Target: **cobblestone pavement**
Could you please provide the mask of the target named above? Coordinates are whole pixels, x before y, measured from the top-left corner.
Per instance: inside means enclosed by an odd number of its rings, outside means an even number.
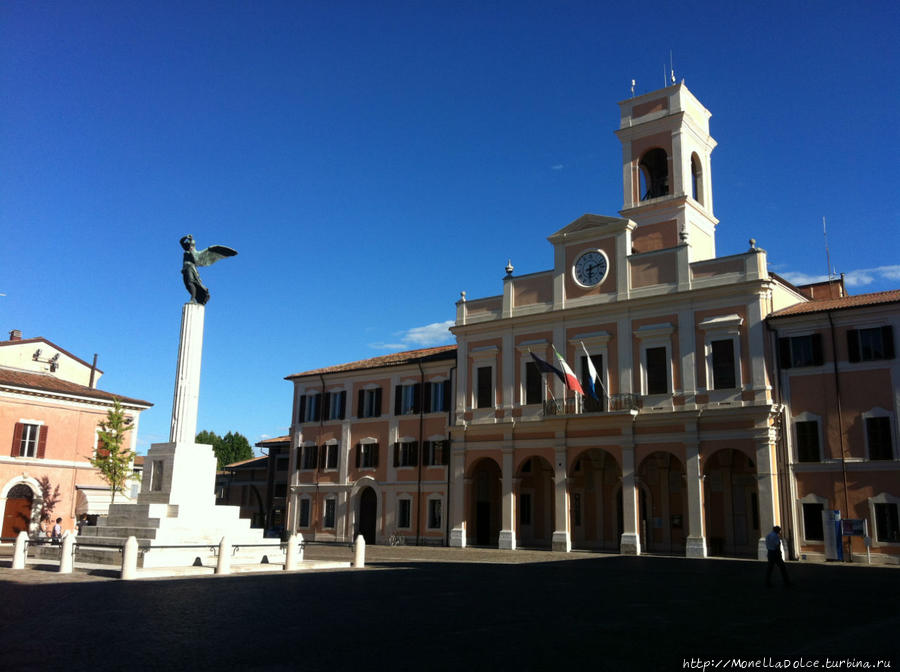
[[[520,551],[399,547],[369,547],[366,569],[147,580],[124,582],[91,568],[60,576],[47,565],[13,572],[5,559],[0,562],[0,667],[4,670],[157,670],[568,670],[669,670],[720,668],[813,669],[889,660],[895,670],[900,663],[897,635],[900,630],[900,568],[788,563],[794,587],[764,588],[765,563],[752,561]],[[350,559],[350,548],[310,545],[305,556],[311,559]]]

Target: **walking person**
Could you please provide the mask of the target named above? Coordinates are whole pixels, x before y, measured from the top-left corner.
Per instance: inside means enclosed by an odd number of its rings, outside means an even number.
[[[781,527],[776,525],[766,537],[765,542],[767,550],[767,556],[768,562],[766,576],[766,587],[772,587],[771,577],[774,567],[779,566],[784,586],[790,586],[791,583],[788,577],[785,564],[782,556],[781,545]]]
[[[53,544],[58,545],[62,537],[62,527],[61,529],[62,518],[58,517],[52,529],[51,540]]]

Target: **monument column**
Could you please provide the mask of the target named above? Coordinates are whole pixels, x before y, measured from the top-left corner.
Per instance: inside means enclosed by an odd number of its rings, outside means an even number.
[[[175,381],[169,443],[191,443],[195,442],[198,411],[205,306],[197,303],[189,302],[183,305],[179,348]]]

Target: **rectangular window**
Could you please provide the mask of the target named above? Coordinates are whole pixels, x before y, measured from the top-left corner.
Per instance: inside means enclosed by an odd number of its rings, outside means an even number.
[[[40,426],[33,424],[23,424],[21,438],[19,445],[19,451],[18,455],[21,457],[36,457],[39,435]]]
[[[154,460],[151,465],[151,491],[160,491],[162,490],[165,460]]]
[[[359,390],[357,416],[363,418],[379,417],[381,413],[382,399],[381,388],[369,389]]]
[[[407,498],[398,499],[398,520],[397,527],[403,529],[409,529],[411,526],[411,500]]]
[[[301,423],[319,421],[321,417],[320,393],[309,394],[301,395],[299,402],[299,416],[298,421]]]
[[[285,497],[286,493],[287,485],[286,483],[277,483],[274,487],[274,497],[277,497],[281,498]]]
[[[584,404],[584,408],[585,412],[601,412],[605,410],[606,398],[602,384],[603,376],[603,360],[602,355],[592,355],[590,358],[599,379],[593,381],[593,387],[596,400],[590,393],[591,386],[590,381],[590,369],[588,365],[588,359],[585,355],[581,357],[581,378],[582,386],[585,391]]]
[[[298,526],[301,528],[308,528],[310,523],[310,508],[311,500],[308,498],[304,498],[300,500],[300,505]]]
[[[426,412],[445,412],[449,410],[450,393],[449,386],[449,380],[444,381],[427,383],[425,390],[426,397],[425,404]]]
[[[339,420],[344,419],[345,415],[346,391],[340,391],[336,392],[330,392],[325,395],[326,403],[326,420]]]
[[[307,470],[312,470],[317,468],[317,446],[304,446],[302,449],[302,469]]]
[[[286,455],[282,455],[277,458],[276,463],[276,471],[287,471],[289,467],[289,457]]]
[[[893,460],[893,450],[891,436],[891,427],[890,418],[886,416],[879,417],[866,417],[866,429],[868,444],[868,452],[870,460]]]
[[[330,498],[325,500],[325,507],[323,521],[323,528],[329,529],[335,527],[335,509],[336,499]]]
[[[487,367],[480,367],[477,370],[476,383],[476,408],[493,408],[493,368],[489,366]]]
[[[441,529],[442,509],[442,502],[438,499],[431,499],[428,503],[428,520],[427,525],[428,529]]]
[[[645,350],[646,366],[647,388],[646,392],[648,395],[659,394],[665,394],[669,392],[668,377],[668,359],[665,347],[652,347]]]
[[[420,412],[419,395],[420,397],[420,386],[417,382],[416,384],[398,385],[395,389],[395,415],[401,415],[416,414]]]
[[[818,421],[802,421],[796,423],[797,445],[797,458],[799,462],[819,462],[820,460]]]
[[[736,387],[734,345],[731,339],[711,341],[713,389],[732,389]]]
[[[519,497],[519,524],[525,526],[530,526],[532,523],[532,499],[530,493],[522,493]]]
[[[900,516],[898,516],[898,505],[894,503],[874,503],[875,516],[876,534],[877,541],[882,542],[895,543],[900,542]]]
[[[356,467],[363,469],[373,469],[378,467],[378,443],[369,443],[367,444],[358,444],[357,449],[357,454]]]
[[[818,366],[824,363],[821,334],[816,333],[807,335],[779,338],[779,364],[783,369]]]
[[[325,446],[325,462],[323,466],[326,469],[333,470],[338,468],[338,464],[339,444],[329,444]]]
[[[543,384],[542,375],[537,366],[534,362],[527,362],[525,365],[525,396],[524,403],[527,405],[543,403]]]
[[[848,344],[848,354],[850,362],[881,360],[895,358],[892,326],[881,327],[853,330],[848,330],[847,334]]]
[[[449,454],[449,442],[444,440],[439,441],[429,441],[424,443],[423,450],[423,466],[431,466],[444,465],[448,464]]]
[[[398,442],[394,444],[394,467],[410,467],[418,465],[418,442]]]
[[[802,507],[804,531],[804,538],[808,541],[820,541],[824,540],[822,515],[824,510],[824,505],[819,503],[804,503]]]

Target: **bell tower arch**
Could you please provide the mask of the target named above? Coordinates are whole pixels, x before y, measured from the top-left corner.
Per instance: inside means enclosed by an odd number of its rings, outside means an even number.
[[[636,253],[688,244],[690,261],[715,257],[715,228],[718,222],[713,213],[710,163],[711,154],[717,143],[709,134],[709,119],[711,115],[682,82],[671,86],[620,102],[620,128],[615,132],[623,146],[623,175],[624,197],[621,215],[638,224],[631,239]]]

